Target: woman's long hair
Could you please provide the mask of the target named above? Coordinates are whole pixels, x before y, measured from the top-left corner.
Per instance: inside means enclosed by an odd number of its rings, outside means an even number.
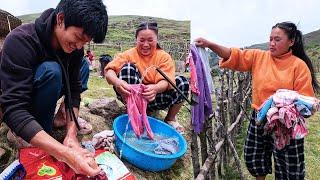
[[[315,76],[314,68],[310,59],[305,52],[303,41],[303,37],[301,31],[297,29],[297,27],[294,23],[290,22],[280,22],[282,23],[278,23],[272,27],[272,29],[277,28],[284,30],[290,40],[294,40],[294,43],[292,47],[291,48],[293,54],[303,60],[307,65],[311,73],[312,78],[312,82],[313,88],[315,92],[320,92],[320,89],[319,84]]]

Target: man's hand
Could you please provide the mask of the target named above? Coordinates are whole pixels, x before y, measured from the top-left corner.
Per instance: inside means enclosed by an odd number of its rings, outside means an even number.
[[[76,137],[75,136],[67,135],[64,140],[63,142],[63,146],[64,145],[70,148],[81,148],[80,144]]]
[[[84,174],[86,175],[93,176],[98,174],[90,174],[90,172],[96,172],[98,169],[100,173],[100,169],[96,163],[94,159],[94,154],[85,149],[84,149],[80,146],[79,142],[76,137],[72,136],[67,136],[64,140],[63,144],[68,147],[68,151],[70,151],[70,158],[67,158],[66,162],[70,167],[74,169],[76,173]]]
[[[97,164],[95,161],[94,157],[89,151],[83,150],[85,151],[80,151],[75,149],[69,148],[67,148],[67,152],[65,154],[65,158],[61,160],[63,161],[69,165],[75,172],[77,174],[81,174],[93,177],[94,176],[98,175],[101,171],[101,169]]]
[[[81,174],[88,176],[95,176],[99,174],[101,170],[95,162],[94,158],[94,154],[80,147],[78,141],[71,138],[66,138],[65,143],[69,145],[64,145],[60,143],[54,139],[44,131],[40,131],[31,139],[30,143],[35,146],[43,150],[57,159],[66,163],[73,169],[76,173]],[[66,146],[72,146],[71,147]]]

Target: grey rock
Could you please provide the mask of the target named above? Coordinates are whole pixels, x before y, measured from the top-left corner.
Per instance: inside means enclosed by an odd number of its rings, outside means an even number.
[[[119,104],[115,98],[103,98],[92,102],[88,106],[90,113],[101,116],[107,119],[112,119],[119,115],[123,113],[125,113],[125,106],[121,105],[123,106],[119,105]]]

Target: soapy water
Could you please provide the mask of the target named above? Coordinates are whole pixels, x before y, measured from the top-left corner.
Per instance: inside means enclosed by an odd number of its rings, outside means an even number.
[[[161,155],[169,155],[177,153],[179,150],[179,138],[176,136],[170,136],[166,134],[160,133],[154,133],[154,139],[150,139],[147,135],[146,130],[139,139],[135,134],[134,131],[129,129],[129,125],[130,121],[126,122],[126,127],[123,136],[124,141],[121,146],[119,152],[119,158],[121,159],[122,157],[124,144],[128,144],[132,146],[136,149],[145,152]]]
[[[126,137],[126,143],[129,144],[135,148],[145,152],[156,154],[173,154],[177,152],[178,152],[179,148],[178,143],[178,137],[174,137],[163,134],[161,134],[155,133],[154,139],[153,140],[148,137],[146,133],[145,133],[139,138],[137,138],[133,131],[128,131]],[[161,149],[158,148],[161,147]],[[158,150],[163,150],[161,151],[160,151]],[[166,152],[162,152],[162,151],[164,151]]]

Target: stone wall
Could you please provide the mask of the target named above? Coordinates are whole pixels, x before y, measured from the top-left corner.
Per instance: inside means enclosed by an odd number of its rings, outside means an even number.
[[[15,17],[11,14],[5,11],[0,9],[0,37],[6,36],[10,31],[10,29],[11,27],[11,30],[22,24],[22,21],[19,19]],[[9,29],[9,27],[8,21],[9,19],[10,27]]]

